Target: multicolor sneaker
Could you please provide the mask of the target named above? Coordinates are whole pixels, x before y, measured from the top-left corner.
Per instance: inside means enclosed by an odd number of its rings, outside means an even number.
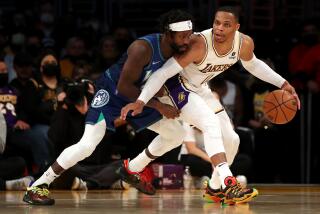
[[[225,197],[221,200],[222,205],[223,204],[232,205],[240,203],[243,203],[251,201],[251,199],[257,196],[258,195],[258,191],[256,189],[252,188],[248,188],[244,189],[239,182],[237,182],[236,178],[232,176],[229,176],[225,178],[224,182],[226,186],[222,191]]]
[[[157,192],[156,191],[154,187],[151,182],[152,181],[148,181],[148,179],[146,175],[144,175],[144,171],[137,173],[139,172],[131,172],[128,168],[129,162],[128,158],[126,161],[125,159],[122,165],[116,172],[121,178],[124,181],[134,187],[141,192],[149,195],[153,195]]]
[[[205,201],[209,203],[220,203],[223,199],[225,196],[223,192],[219,189],[215,190],[210,187],[208,182],[205,190],[205,194],[204,192],[203,197],[204,201]]]
[[[23,201],[30,204],[35,205],[53,205],[55,202],[55,200],[50,198],[49,197],[50,192],[49,192],[47,184],[43,184],[41,185],[28,187],[26,192],[23,198]]]

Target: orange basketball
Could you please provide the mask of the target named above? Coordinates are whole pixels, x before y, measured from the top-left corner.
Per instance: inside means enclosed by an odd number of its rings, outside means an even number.
[[[297,109],[297,103],[295,98],[288,92],[284,90],[274,90],[265,96],[263,108],[264,109],[264,113],[267,119],[271,122],[277,124],[283,124],[287,123],[293,119],[296,113]]]

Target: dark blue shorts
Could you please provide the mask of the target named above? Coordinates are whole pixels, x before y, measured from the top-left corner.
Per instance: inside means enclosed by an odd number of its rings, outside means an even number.
[[[102,75],[96,83],[96,91],[88,112],[87,114],[86,121],[87,124],[94,124],[103,119],[106,121],[107,129],[115,132],[114,120],[120,116],[121,109],[127,104],[131,102],[131,101],[122,96],[117,94],[116,88],[116,84],[106,75]],[[145,107],[142,113],[138,115],[133,117],[128,114],[127,118],[127,122],[138,132],[144,129],[162,119],[162,115],[157,111],[152,108]]]

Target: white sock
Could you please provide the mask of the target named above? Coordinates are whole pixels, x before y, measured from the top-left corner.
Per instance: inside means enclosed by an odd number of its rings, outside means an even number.
[[[137,157],[132,160],[130,160],[129,165],[128,167],[130,171],[135,172],[141,172],[150,162],[154,160],[150,158],[146,155],[145,150],[144,151],[140,153]]]
[[[33,186],[37,186],[42,184],[46,184],[50,185],[59,175],[55,174],[53,170],[52,171],[52,167],[49,167],[47,171],[38,179],[31,185]]]
[[[221,184],[220,182],[219,175],[216,168],[214,166],[213,171],[210,181],[209,179],[209,184],[210,188],[216,190],[216,189],[220,189]]]
[[[229,176],[231,176],[232,178],[233,175],[229,167],[227,162],[223,162],[223,163],[218,164],[216,167],[218,173],[222,188],[224,189],[226,186],[224,182],[225,178]]]

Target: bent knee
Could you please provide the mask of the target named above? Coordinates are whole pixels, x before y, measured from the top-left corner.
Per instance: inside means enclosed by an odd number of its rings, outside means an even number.
[[[160,136],[165,139],[169,141],[175,141],[182,142],[184,138],[185,134],[185,131],[183,127],[180,123],[176,122],[178,123],[173,123],[165,127],[162,131],[163,132],[159,132]]]
[[[94,151],[96,147],[97,146],[92,144],[86,143],[82,143],[80,142],[77,144],[77,148],[79,152],[79,154],[82,158],[83,159],[90,156]]]

